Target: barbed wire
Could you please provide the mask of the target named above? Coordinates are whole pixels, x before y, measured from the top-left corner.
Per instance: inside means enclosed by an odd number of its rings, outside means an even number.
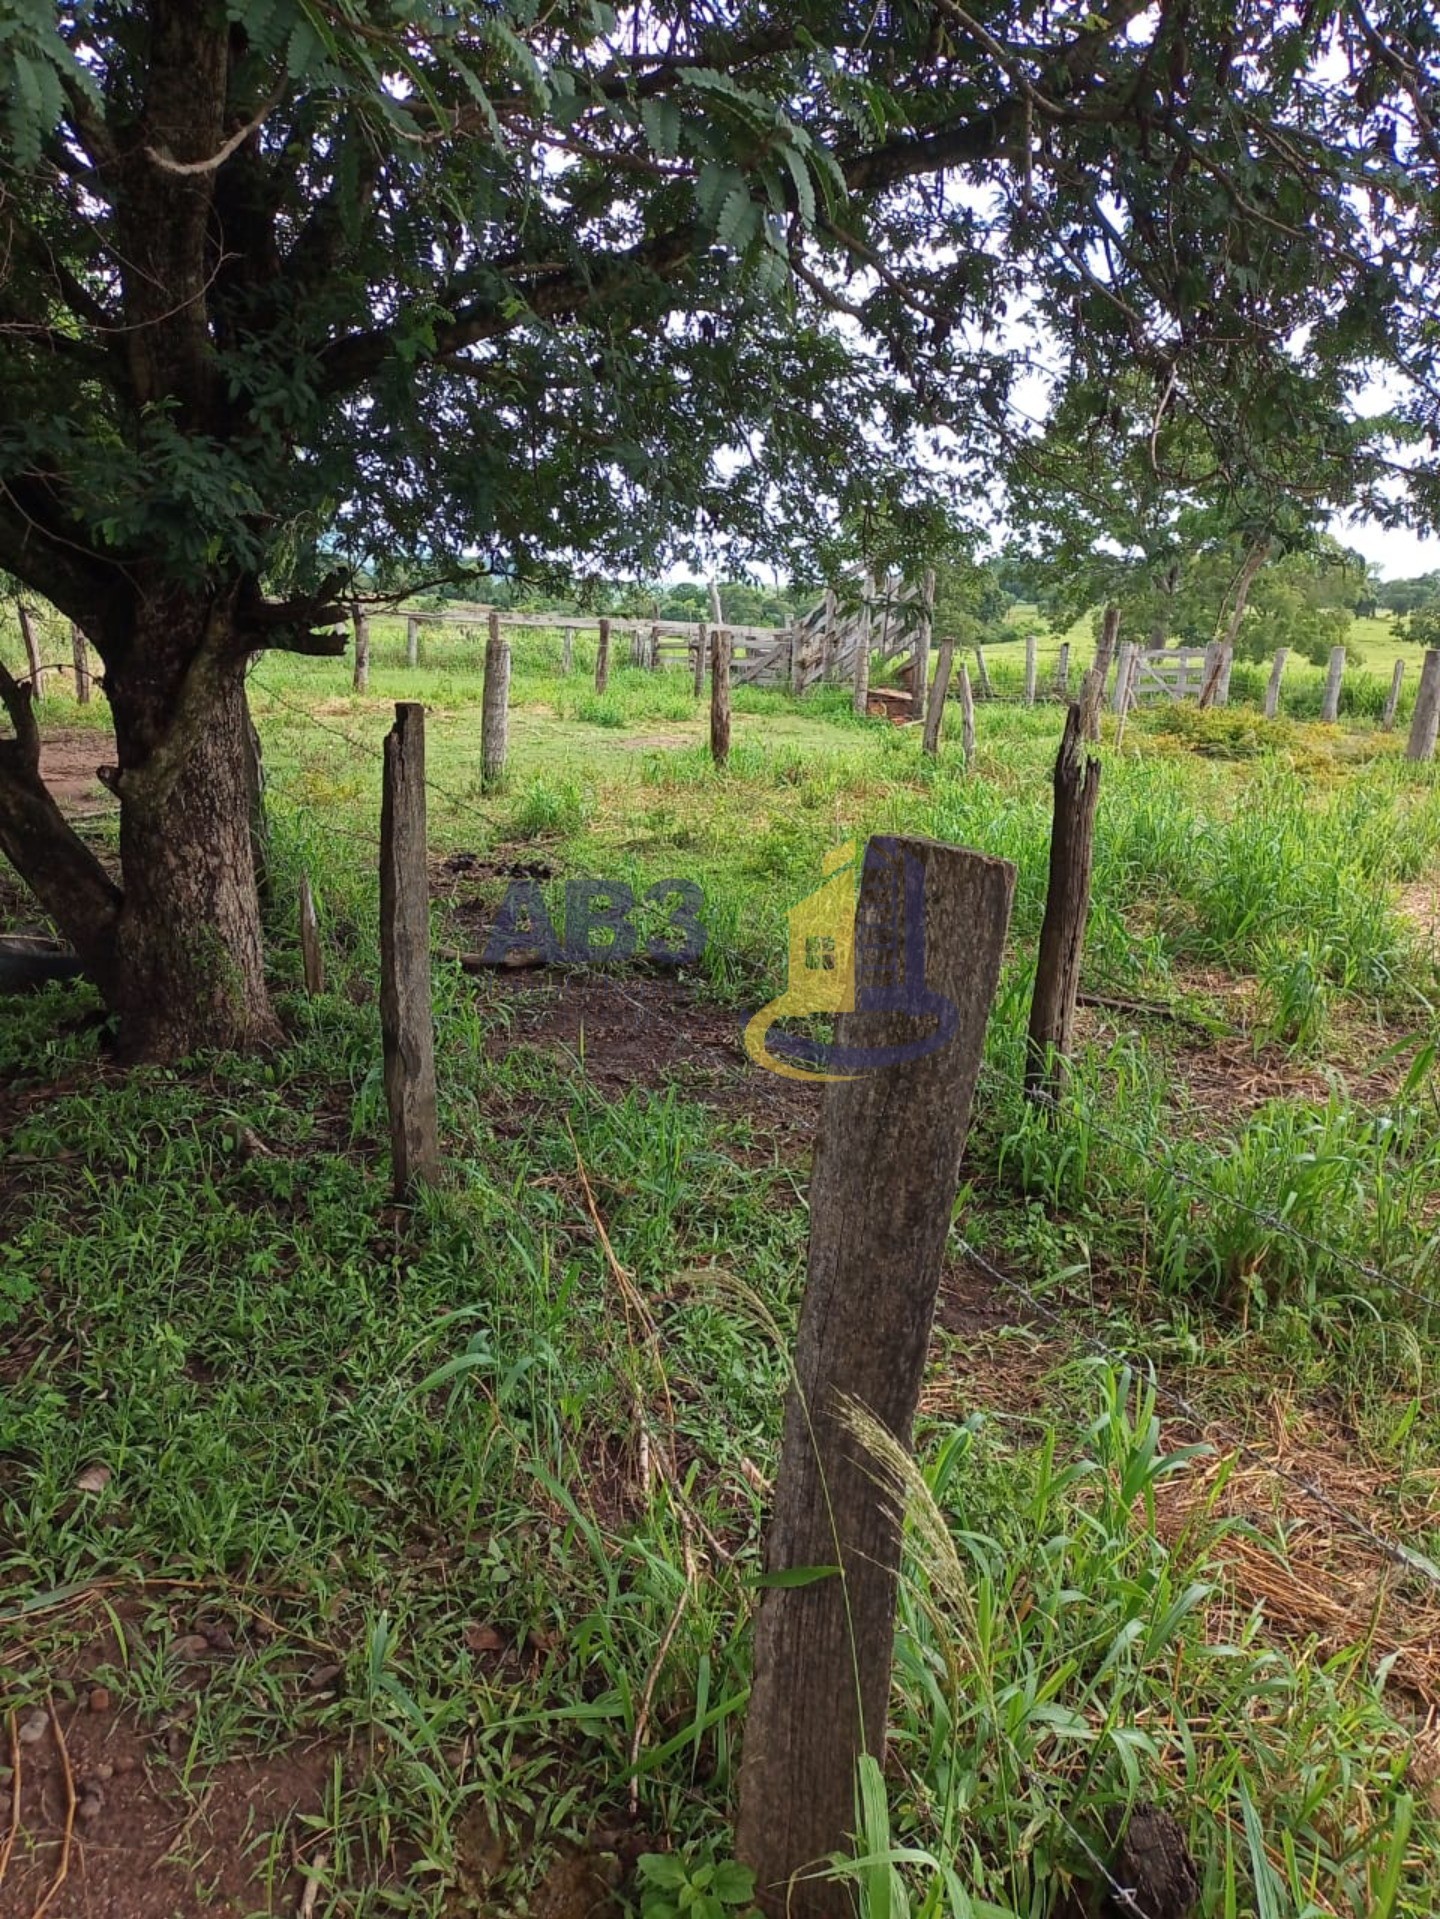
[[[374,759],[383,766],[384,748],[354,736],[344,729],[317,718],[302,704],[288,699],[267,682],[252,674],[252,682],[280,706],[296,714],[318,729],[344,742],[353,751]],[[427,773],[424,783],[425,788],[453,808],[489,828],[493,822],[482,810],[432,779]]]

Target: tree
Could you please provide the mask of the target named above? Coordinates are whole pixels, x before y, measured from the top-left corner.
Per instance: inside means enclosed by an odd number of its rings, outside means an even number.
[[[1404,580],[1381,583],[1377,590],[1378,602],[1392,613],[1403,616],[1412,613],[1419,608],[1440,604],[1440,571]]]
[[[1057,625],[1068,627],[1085,609],[1106,601],[1119,604],[1126,629],[1158,648],[1172,638],[1193,646],[1215,639],[1237,645],[1256,584],[1287,555],[1339,553],[1322,528],[1333,512],[1379,484],[1386,472],[1385,423],[1353,420],[1337,369],[1323,361],[1291,370],[1283,405],[1259,394],[1246,422],[1247,439],[1242,455],[1216,435],[1215,422],[1151,371],[1133,368],[1105,388],[1074,384],[1053,411],[1044,439],[1019,449],[1010,483],[1015,515],[1025,525],[1045,608]],[[1365,579],[1363,562],[1351,555],[1356,571],[1345,573],[1352,604]]]
[[[1434,423],[1431,334],[1434,34],[1410,0],[1258,8],[1240,36],[1229,0],[898,1],[878,11],[850,0],[675,0],[391,6],[378,0],[8,0],[0,77],[9,150],[0,195],[0,564],[82,626],[100,655],[115,728],[120,881],[68,830],[41,780],[27,688],[0,680],[15,736],[0,748],[0,846],[86,960],[132,1052],[163,1056],[272,1035],[247,825],[246,663],[271,647],[321,653],[357,570],[435,578],[478,563],[516,579],[574,563],[643,575],[723,530],[737,555],[810,562],[867,501],[936,544],[951,481],[990,487],[996,442],[1024,435],[1010,393],[1030,349],[999,328],[1016,307],[1057,356],[1059,396],[1138,366],[1242,470],[1255,434],[1316,371],[1343,380],[1379,358],[1423,375],[1399,412],[1414,435]],[[1404,480],[1428,511],[1440,489],[1422,462]]]
[[[1401,629],[1404,638],[1422,648],[1429,650],[1440,646],[1440,599],[1416,607],[1406,616]]]

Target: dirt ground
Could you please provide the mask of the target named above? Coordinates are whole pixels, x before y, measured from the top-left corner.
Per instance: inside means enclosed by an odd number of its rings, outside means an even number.
[[[118,802],[96,776],[96,769],[111,759],[113,745],[107,734],[86,730],[48,732],[41,743],[41,774],[61,809],[70,819],[79,821],[118,811]]]

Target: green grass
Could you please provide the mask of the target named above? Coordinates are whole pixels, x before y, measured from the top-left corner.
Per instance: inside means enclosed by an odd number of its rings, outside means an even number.
[[[1435,1515],[1436,955],[1402,898],[1440,868],[1440,785],[1361,719],[1261,727],[1253,713],[1142,712],[1106,747],[1085,984],[1116,1004],[1090,1012],[1061,1111],[1034,1111],[1018,1094],[1031,965],[1043,902],[1058,707],[981,706],[976,770],[961,771],[955,714],[932,766],[910,732],[852,719],[846,693],[738,692],[731,769],[711,767],[687,675],[617,669],[597,702],[582,644],[566,681],[552,635],[517,640],[508,784],[479,792],[479,637],[448,632],[410,672],[400,623],[376,622],[370,696],[354,698],[345,662],[263,660],[251,684],[270,783],[275,882],[269,935],[287,1045],[273,1056],[114,1076],[59,990],[0,1010],[0,1081],[24,1095],[6,1126],[8,1234],[0,1259],[0,1582],[7,1702],[28,1712],[94,1644],[111,1606],[131,1621],[98,1670],[144,1727],[184,1714],[185,1741],[156,1763],[192,1806],[230,1757],[318,1740],[338,1757],[305,1839],[330,1856],[323,1913],[519,1911],[557,1849],[626,1827],[633,1775],[642,1845],[676,1860],[623,1883],[631,1910],[743,1888],[727,1865],[763,1507],[757,1478],[772,1471],[805,1256],[804,1147],[684,1066],[622,1090],[585,1073],[587,1037],[568,1055],[524,1045],[515,983],[435,971],[446,1188],[406,1214],[390,1204],[374,987],[379,748],[399,696],[426,700],[431,853],[548,866],[539,886],[558,924],[569,879],[699,882],[710,943],[690,982],[703,1002],[738,1018],[782,985],[786,909],[815,884],[827,849],[876,832],[934,833],[1016,861],[1016,908],[956,1216],[957,1236],[1039,1304],[997,1293],[1008,1324],[937,1334],[919,1442],[887,1776],[863,1779],[851,1866],[865,1913],[1059,1915],[1068,1885],[1094,1885],[1109,1814],[1151,1797],[1180,1817],[1202,1871],[1202,1911],[1292,1919],[1335,1910],[1422,1919],[1440,1876],[1440,1835],[1402,1693],[1385,1683],[1383,1621],[1433,1618],[1434,1594],[1405,1574],[1376,1613],[1377,1564],[1286,1483],[1201,1457],[1167,1384],[1263,1452],[1300,1446],[1306,1474],[1344,1464],[1343,1497],[1417,1551],[1440,1555]],[[1363,1598],[1354,1632],[1326,1642],[1253,1613],[1234,1569],[1242,1546],[1302,1582],[1320,1557]],[[331,991],[303,997],[293,905],[302,869],[318,892]],[[236,1648],[196,1683],[172,1646],[195,1614],[225,1621]],[[282,1889],[291,1832],[255,1835]],[[498,1836],[499,1866],[477,1891],[476,1831]],[[452,888],[493,911],[504,876]],[[1159,1397],[1123,1361],[1136,1352],[1162,1369]],[[1017,1413],[1008,1368],[1030,1381]]]

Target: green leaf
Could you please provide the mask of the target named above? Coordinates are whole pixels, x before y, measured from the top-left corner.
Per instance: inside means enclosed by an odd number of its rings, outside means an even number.
[[[688,1875],[686,1865],[680,1857],[674,1854],[652,1854],[642,1854],[637,1863],[637,1872],[643,1883],[663,1889],[679,1889],[688,1883]]]
[[[736,1860],[727,1860],[717,1863],[713,1883],[714,1894],[723,1904],[739,1906],[748,1903],[753,1896],[754,1888],[754,1871]]]
[[[672,159],[678,156],[682,123],[680,111],[671,99],[646,99],[641,103],[640,115],[649,144],[656,155],[663,159]]]
[[[756,1588],[781,1590],[802,1588],[840,1574],[839,1565],[818,1565],[787,1568],[756,1575],[752,1582]]]

